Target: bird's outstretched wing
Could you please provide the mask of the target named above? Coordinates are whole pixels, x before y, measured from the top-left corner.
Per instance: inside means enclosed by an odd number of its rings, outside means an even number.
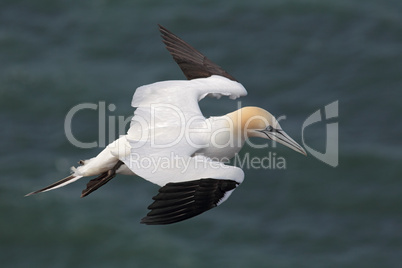
[[[175,183],[169,183],[159,189],[159,194],[153,197],[154,202],[147,208],[151,210],[141,221],[141,223],[152,225],[158,225],[176,223],[191,218],[219,205],[223,200],[227,198],[230,194],[239,184],[239,182],[232,180],[204,179],[199,180]]]
[[[198,215],[208,210],[221,204],[227,200],[236,187],[242,183],[244,179],[244,171],[238,167],[227,165],[223,163],[215,161],[202,155],[188,156],[181,156],[169,151],[163,150],[153,151],[150,146],[144,152],[141,148],[135,149],[135,152],[121,159],[135,174],[161,187],[158,194],[153,198],[154,202],[147,208],[151,210],[146,217],[142,219],[142,223],[152,225],[169,224],[185,220]]]
[[[183,72],[187,79],[205,78],[209,77],[213,75],[217,75],[222,76],[234,81],[238,81],[234,77],[229,74],[219,66],[210,60],[205,56],[197,50],[162,26],[158,24],[162,37],[167,49],[170,53]]]

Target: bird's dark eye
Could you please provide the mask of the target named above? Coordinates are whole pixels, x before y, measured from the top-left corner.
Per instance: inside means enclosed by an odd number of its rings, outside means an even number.
[[[268,130],[266,131],[273,132],[274,130],[274,128],[273,127],[269,125],[266,129]]]

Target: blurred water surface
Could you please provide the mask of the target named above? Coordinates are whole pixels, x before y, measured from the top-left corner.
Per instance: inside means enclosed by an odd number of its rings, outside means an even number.
[[[177,1],[173,4],[165,1],[5,1],[0,2],[0,121],[1,125],[0,234],[0,261],[2,267],[314,267],[400,267],[402,244],[402,167],[402,123],[400,119],[402,91],[402,2],[393,0],[375,1],[313,1]],[[161,80],[185,78],[163,46],[157,30],[157,23],[162,24],[207,55],[243,83],[250,93],[241,104],[261,106],[278,116],[287,116],[281,125],[296,140],[301,142],[301,126],[310,114],[334,101],[339,101],[339,167],[333,168],[310,156],[304,157],[282,146],[272,149],[276,156],[286,158],[286,169],[245,169],[246,180],[225,204],[196,218],[170,226],[144,226],[139,223],[158,188],[137,177],[119,176],[106,186],[84,199],[78,198],[86,182],[82,181],[50,193],[24,198],[25,194],[68,175],[68,169],[78,161],[96,155],[102,148],[81,149],[71,145],[64,134],[64,117],[77,103],[116,104],[116,111],[107,111],[106,116],[132,116],[131,97],[136,87]],[[95,141],[98,136],[98,111],[85,110],[73,118],[73,132],[80,141]],[[323,153],[325,144],[325,121],[305,130],[305,142]],[[224,114],[237,108],[237,103],[229,100],[203,100],[201,106],[206,115]],[[268,151],[245,148],[241,153],[259,157],[268,156]],[[107,137],[120,134],[112,129]]]

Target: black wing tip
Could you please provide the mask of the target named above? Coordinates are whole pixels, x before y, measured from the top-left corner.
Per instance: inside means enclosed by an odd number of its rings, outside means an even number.
[[[161,36],[165,41],[167,37],[168,39],[168,36],[173,36],[177,38],[178,38],[178,37],[166,28],[163,26],[159,24],[158,25],[159,31],[161,34]]]
[[[152,222],[154,221],[152,221],[147,217],[143,217],[145,218],[142,218],[140,222],[141,224],[150,225],[158,225]]]
[[[140,222],[141,224],[150,225],[166,225],[171,224],[176,222],[159,221],[155,220],[150,217],[147,216],[147,217],[142,218]]]
[[[196,212],[192,212],[185,214],[179,214],[172,217],[165,217],[163,214],[162,216],[158,215],[148,215],[142,219],[141,220],[140,224],[151,225],[167,225],[181,222],[192,218],[201,214],[206,211],[198,211]]]
[[[157,23],[160,32],[163,33],[165,31],[169,32],[165,27],[158,23],[158,25]]]
[[[151,210],[141,221],[141,224],[152,225],[165,225],[180,222],[192,218],[205,212],[217,206],[227,192],[235,189],[240,184],[236,181],[232,180],[209,179],[202,179],[191,181],[175,183],[169,183],[159,189],[159,194],[153,197],[154,202],[147,208]]]
[[[162,35],[172,35],[176,37],[178,37],[170,31],[165,27],[160,24],[157,24],[160,32]]]
[[[163,39],[163,43],[165,44],[167,49],[181,69],[184,74],[188,80],[199,78],[205,78],[209,77],[213,75],[219,75],[227,78],[233,81],[238,82],[238,80],[228,73],[218,65],[213,62],[200,52],[192,46],[170,31],[162,25],[158,24],[159,30]]]

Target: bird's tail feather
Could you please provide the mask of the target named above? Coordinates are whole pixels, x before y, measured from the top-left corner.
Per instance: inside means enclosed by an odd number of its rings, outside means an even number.
[[[48,191],[65,186],[66,185],[78,180],[79,179],[83,177],[84,176],[81,176],[71,175],[67,177],[48,186],[44,188],[30,193],[24,196],[29,196],[35,194]]]

